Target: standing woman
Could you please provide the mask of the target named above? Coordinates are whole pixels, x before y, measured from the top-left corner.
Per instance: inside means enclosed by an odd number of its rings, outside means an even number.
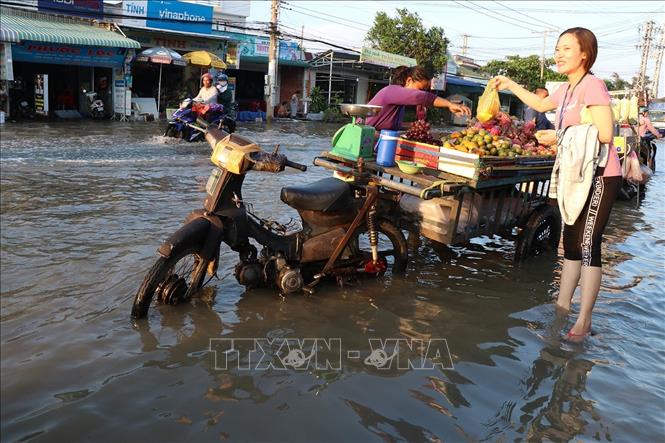
[[[598,142],[610,144],[608,160],[604,168],[597,168],[585,206],[573,225],[565,225],[563,233],[564,255],[557,306],[564,310],[569,311],[573,294],[579,282],[581,289],[580,315],[566,337],[569,341],[581,341],[590,333],[592,312],[600,287],[602,274],[601,267],[601,247],[602,235],[607,223],[612,206],[618,195],[622,182],[621,170],[617,153],[611,144],[613,139],[613,116],[610,105],[610,96],[603,80],[593,75],[590,70],[596,59],[598,47],[595,35],[588,29],[578,27],[565,30],[559,37],[555,50],[555,60],[558,71],[568,77],[568,83],[560,86],[551,96],[542,98],[526,90],[507,77],[499,76],[492,80],[498,89],[508,89],[527,105],[540,113],[556,109],[556,130],[579,124],[584,120],[589,120],[598,130]],[[554,129],[536,132],[539,143],[546,145],[556,144],[556,135]]]
[[[418,66],[409,68],[405,66],[396,67],[393,79],[396,84],[389,85],[383,88],[370,100],[368,104],[382,106],[381,111],[375,116],[366,118],[366,123],[379,131],[383,129],[401,130],[406,105],[418,105],[440,107],[447,107],[452,112],[459,115],[471,115],[468,107],[456,104],[427,91],[430,87],[432,79],[422,67]]]

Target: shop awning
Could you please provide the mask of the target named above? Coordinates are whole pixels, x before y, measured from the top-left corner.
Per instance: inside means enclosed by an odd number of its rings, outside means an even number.
[[[100,46],[122,48],[140,48],[139,43],[120,34],[100,27],[87,24],[83,20],[62,18],[45,14],[2,7],[0,11],[0,41],[16,43],[25,40],[73,45]]]
[[[240,69],[244,69],[242,67],[243,62],[248,63],[264,64],[268,64],[269,60],[268,57],[260,56],[240,56]],[[309,63],[304,60],[291,60],[279,59],[278,65],[289,66],[302,67],[304,68],[309,67]]]
[[[460,86],[473,87],[481,88],[484,90],[485,86],[479,83],[460,78],[455,77],[451,76],[447,76],[446,80],[448,84]]]

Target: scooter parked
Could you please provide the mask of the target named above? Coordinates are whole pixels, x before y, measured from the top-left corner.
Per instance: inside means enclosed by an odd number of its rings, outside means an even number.
[[[312,293],[315,285],[326,276],[336,276],[339,283],[349,276],[377,276],[386,272],[401,273],[407,266],[407,243],[401,231],[386,218],[397,204],[392,195],[373,183],[369,175],[363,176],[361,169],[357,180],[352,184],[330,177],[307,185],[286,187],[281,190],[281,200],[299,212],[302,228],[295,231],[273,220],[263,219],[252,211],[252,206],[243,199],[242,184],[248,171],[282,172],[286,166],[305,171],[306,166],[290,161],[283,154],[265,152],[254,142],[236,134],[230,135],[211,125],[205,132],[205,138],[213,149],[211,160],[216,167],[208,179],[204,209],[191,212],[181,228],[167,239],[158,250],[159,257],[144,279],[133,301],[132,318],[146,317],[153,300],[172,305],[188,300],[203,286],[206,275],[216,276],[222,243],[238,253],[239,258],[234,274],[239,283],[250,288],[263,286],[274,287],[284,294],[303,292]],[[250,241],[260,244],[260,252]],[[192,123],[193,129],[202,129]]]
[[[87,105],[90,116],[94,119],[100,119],[105,117],[104,106],[104,102],[100,99],[97,98],[97,93],[93,91],[86,91],[84,88],[83,92],[86,97],[87,101]]]

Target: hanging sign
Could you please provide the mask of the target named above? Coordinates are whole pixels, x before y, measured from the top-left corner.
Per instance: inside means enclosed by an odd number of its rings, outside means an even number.
[[[239,56],[237,43],[233,42],[227,43],[226,52],[225,62],[227,65],[227,69],[239,69]]]
[[[360,62],[363,63],[367,63],[390,68],[394,68],[400,66],[406,66],[408,67],[417,65],[416,59],[390,53],[372,48],[363,47],[361,51]]]
[[[40,63],[90,66],[105,67],[119,67],[124,63],[127,50],[126,48],[118,48],[98,46],[87,46],[69,45],[45,42],[27,41],[23,41],[13,45],[12,52],[14,61],[28,62],[33,63]]]
[[[5,80],[14,81],[13,70],[12,48],[10,43],[0,43],[0,80]]]
[[[48,74],[39,74],[35,76],[35,83],[34,96],[35,110],[36,114],[44,116],[48,116],[49,107],[48,80]]]

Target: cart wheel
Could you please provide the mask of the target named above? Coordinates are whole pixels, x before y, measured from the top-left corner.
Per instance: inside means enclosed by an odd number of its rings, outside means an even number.
[[[548,205],[544,205],[539,207],[532,213],[527,222],[517,241],[515,256],[515,261],[522,261],[532,256],[537,256],[549,251],[557,249],[560,240],[561,232],[561,216],[558,207]]]

